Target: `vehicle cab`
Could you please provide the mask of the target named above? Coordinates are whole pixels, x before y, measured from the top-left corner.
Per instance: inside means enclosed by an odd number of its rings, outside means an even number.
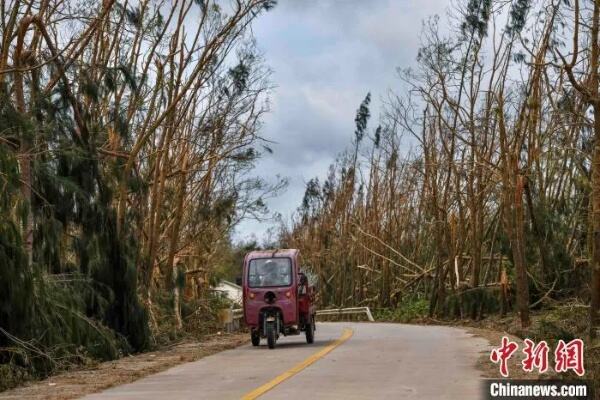
[[[299,262],[299,251],[295,249],[276,249],[278,250],[254,251],[247,254],[244,260],[242,277],[244,316],[246,325],[250,328],[253,345],[258,346],[261,338],[266,338],[269,348],[273,348],[280,334],[287,335],[293,335],[305,331],[307,343],[312,343],[314,339],[314,307],[312,303],[312,290],[309,286],[305,275],[300,271]]]

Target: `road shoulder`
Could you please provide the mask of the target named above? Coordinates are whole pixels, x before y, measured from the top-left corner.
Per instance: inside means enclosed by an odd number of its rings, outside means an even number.
[[[236,334],[214,335],[201,342],[187,342],[156,351],[125,357],[117,360],[100,363],[92,367],[61,373],[41,381],[31,382],[23,386],[0,393],[0,400],[15,399],[45,400],[64,399],[73,399],[104,390],[111,387],[132,382],[144,377],[167,369],[176,365],[198,360],[221,351],[237,347],[248,342],[248,334]]]

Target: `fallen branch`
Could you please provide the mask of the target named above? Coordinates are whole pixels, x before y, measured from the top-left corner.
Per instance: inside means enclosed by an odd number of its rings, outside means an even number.
[[[424,268],[410,260],[397,250],[392,247],[379,238],[374,235],[373,235],[362,230],[358,224],[354,223],[359,232],[378,241],[380,243],[393,252],[401,258],[410,265],[414,267],[419,269],[420,271],[424,271]]]
[[[530,308],[534,308],[535,307],[548,297],[550,294],[554,289],[558,279],[555,279],[551,288],[546,292],[544,296],[543,296],[537,301],[529,306]]]

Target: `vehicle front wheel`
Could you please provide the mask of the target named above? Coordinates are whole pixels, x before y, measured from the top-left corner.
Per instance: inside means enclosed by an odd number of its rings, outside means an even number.
[[[311,317],[311,322],[307,324],[305,329],[306,339],[307,343],[312,344],[314,341],[315,324],[314,317]]]
[[[268,323],[266,327],[266,332],[267,342],[269,349],[274,349],[275,345],[277,332],[276,331],[276,327],[274,323]]]
[[[254,331],[254,329],[251,333],[251,342],[253,346],[259,346],[260,342],[260,336],[258,331]]]

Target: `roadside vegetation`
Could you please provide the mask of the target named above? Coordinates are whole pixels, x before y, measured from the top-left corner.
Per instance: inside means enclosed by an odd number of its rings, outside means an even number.
[[[62,370],[150,349],[188,334],[199,335],[216,330],[217,310],[229,305],[203,288],[221,278],[236,279],[243,254],[257,244],[231,245],[232,229],[244,218],[264,218],[268,212],[264,201],[285,187],[284,179],[271,185],[251,173],[256,160],[271,149],[260,136],[261,121],[268,108],[271,75],[251,35],[252,22],[275,5],[275,0],[123,0],[2,0],[0,8],[0,390]],[[466,0],[455,3],[448,19],[425,20],[415,68],[399,70],[400,89],[381,100],[367,95],[355,114],[356,130],[347,151],[340,155],[323,180],[311,179],[294,219],[281,225],[278,246],[301,249],[306,264],[319,279],[319,302],[322,307],[372,306],[377,319],[400,322],[431,321],[492,327],[541,340],[585,338],[588,375],[600,382],[600,92],[600,2],[579,0]],[[373,123],[372,102],[381,102],[382,116]]]
[[[427,317],[428,313],[429,303],[425,298],[407,298],[395,307],[393,308],[380,308],[371,310],[374,318],[377,321],[408,323],[416,323],[424,321]]]
[[[574,0],[530,2],[520,1],[471,0],[456,3],[447,20],[434,17],[424,22],[416,67],[399,70],[400,89],[382,100],[382,115],[373,125],[371,95],[367,95],[355,114],[356,130],[347,151],[340,155],[324,180],[309,180],[303,200],[292,222],[281,225],[281,246],[300,248],[313,272],[319,276],[321,305],[334,307],[363,306],[388,309],[377,313],[386,320],[409,321],[426,316],[437,321],[497,321],[497,327],[510,326],[513,333],[548,340],[571,337],[585,338],[589,377],[600,380],[600,214],[600,2]]]
[[[183,291],[190,271],[199,271],[205,281],[212,279],[210,266],[221,264],[233,228],[242,218],[266,216],[264,198],[276,192],[285,182],[269,185],[250,174],[254,163],[263,151],[271,151],[259,137],[262,116],[267,110],[271,74],[257,50],[249,27],[255,19],[275,5],[273,0],[245,0],[222,2],[208,0],[140,1],[41,0],[37,1],[7,0],[0,5],[0,390],[32,377],[40,377],[93,360],[113,359],[124,354],[146,350],[188,332],[199,334],[210,328],[219,300],[207,293],[195,293],[189,305]]]

